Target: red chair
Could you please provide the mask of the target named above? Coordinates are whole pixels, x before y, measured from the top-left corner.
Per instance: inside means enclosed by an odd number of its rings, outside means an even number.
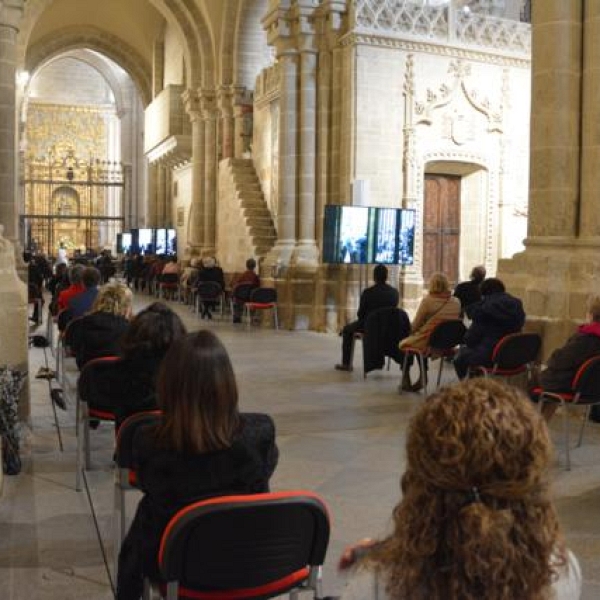
[[[90,421],[93,420],[114,422],[116,418],[110,398],[112,383],[110,375],[116,361],[121,360],[114,356],[107,356],[89,361],[83,368],[79,376],[77,387],[76,427],[77,440],[76,463],[76,490],[81,491],[81,476],[85,456],[85,469],[90,469],[91,458],[90,453]]]
[[[513,333],[505,336],[498,341],[492,353],[492,367],[478,365],[469,367],[469,375],[480,373],[485,377],[492,376],[510,377],[525,373],[530,374],[538,357],[542,341],[540,336],[535,333]]]
[[[272,310],[275,329],[278,329],[277,298],[277,290],[273,288],[268,288],[261,287],[253,289],[248,300],[244,305],[248,325],[251,325],[251,311],[262,310]]]
[[[116,563],[118,562],[119,549],[127,531],[125,492],[138,489],[138,483],[133,461],[133,448],[135,436],[141,427],[150,426],[160,423],[163,411],[157,410],[139,412],[129,416],[121,424],[118,430],[116,439],[115,460],[114,512],[115,518],[114,555]]]
[[[545,402],[559,404],[563,409],[563,429],[565,442],[566,462],[566,470],[570,470],[571,466],[570,457],[570,433],[568,413],[569,408],[575,406],[582,406],[586,409],[584,413],[580,429],[577,447],[581,446],[585,427],[591,406],[600,404],[600,355],[586,360],[576,372],[571,385],[571,391],[562,393],[546,391],[542,388],[534,388],[531,392],[532,396],[537,397],[541,411]]]
[[[286,492],[220,497],[194,503],[182,509],[173,516],[164,531],[160,546],[158,561],[161,575],[166,584],[162,586],[166,599],[191,598],[202,600],[222,600],[267,599],[289,592],[291,599],[297,599],[300,591],[312,590],[314,599],[322,598],[321,572],[329,540],[330,526],[327,509],[323,501],[314,493],[305,491]],[[150,599],[150,582],[145,580],[143,600]]]
[[[437,387],[440,386],[442,371],[445,358],[452,357],[456,354],[457,347],[462,343],[466,330],[463,322],[459,319],[452,319],[439,322],[435,326],[430,334],[427,347],[423,349],[407,346],[401,347],[404,353],[404,357],[402,373],[402,379],[404,380],[411,355],[416,356],[423,379],[425,395],[427,394],[428,384],[428,379],[427,370],[425,364],[426,359],[439,359],[439,368],[437,380]]]

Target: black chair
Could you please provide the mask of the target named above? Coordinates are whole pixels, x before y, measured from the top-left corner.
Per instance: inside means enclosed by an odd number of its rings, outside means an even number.
[[[410,333],[410,321],[406,312],[402,309],[394,307],[386,307],[371,312],[366,319],[364,330],[360,336],[363,342],[363,373],[365,378],[370,371],[384,368],[385,362],[385,357],[388,357],[388,371],[390,366],[390,359],[402,365],[403,355],[398,346],[401,340],[407,337]]]
[[[244,311],[244,304],[250,300],[250,296],[255,289],[257,289],[254,284],[247,283],[243,283],[235,286],[232,291],[230,296],[231,312],[234,318],[241,316]]]
[[[115,363],[121,359],[115,356],[108,356],[89,361],[83,368],[79,376],[77,387],[76,427],[77,440],[76,461],[76,490],[81,491],[81,474],[84,467],[83,460],[85,456],[85,468],[90,469],[91,458],[90,453],[90,420],[115,422],[116,416],[111,399],[111,391],[114,387],[111,375],[114,370]]]
[[[151,410],[133,414],[126,418],[121,424],[117,432],[115,454],[115,483],[114,496],[115,534],[114,545],[115,567],[118,561],[119,549],[127,531],[125,492],[138,489],[137,475],[134,469],[133,448],[135,436],[141,427],[150,426],[160,423],[162,416],[162,410]]]
[[[455,355],[457,347],[462,343],[466,330],[464,323],[459,319],[452,319],[437,323],[431,332],[425,349],[408,346],[402,348],[404,355],[402,375],[404,380],[411,355],[417,357],[424,384],[423,388],[426,395],[428,390],[428,378],[425,359],[439,359],[439,368],[437,380],[437,388],[440,385],[444,359]]]
[[[247,324],[251,325],[251,311],[262,310],[272,310],[275,329],[278,329],[277,296],[277,290],[273,288],[260,287],[258,288],[254,288],[250,294],[249,300],[244,303],[244,307],[247,319]]]
[[[330,527],[326,505],[315,493],[304,491],[219,497],[194,503],[182,509],[173,516],[163,533],[158,559],[161,576],[166,583],[162,588],[167,600],[174,600],[180,597],[235,600],[250,599],[267,599],[289,592],[291,599],[297,599],[300,591],[312,590],[314,599],[322,598],[321,570],[329,541]],[[150,582],[145,580],[143,600],[150,599]]]
[[[172,299],[176,293],[178,301],[180,297],[179,274],[174,273],[158,274],[158,284],[157,295],[160,299],[161,294],[164,299],[167,299],[167,292],[170,292]]]
[[[575,406],[582,406],[586,408],[581,424],[577,446],[581,446],[585,427],[588,420],[590,408],[595,405],[600,405],[600,355],[586,360],[576,372],[571,385],[571,391],[562,393],[546,391],[542,388],[534,388],[531,392],[533,396],[537,398],[541,412],[544,402],[559,404],[563,409],[563,427],[566,458],[566,470],[570,470],[571,466],[570,457],[570,433],[568,413],[569,408]]]
[[[197,312],[201,312],[202,316],[207,315],[211,319],[209,307],[219,303],[221,316],[223,316],[223,289],[219,283],[212,281],[207,281],[203,282],[197,282],[195,298]]]
[[[469,375],[480,374],[486,377],[510,377],[524,373],[530,375],[540,352],[542,341],[538,333],[513,333],[505,336],[499,340],[494,348],[491,359],[492,366],[475,365],[469,367]]]

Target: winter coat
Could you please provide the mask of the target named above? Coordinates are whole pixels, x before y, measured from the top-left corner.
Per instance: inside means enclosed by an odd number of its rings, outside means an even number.
[[[464,341],[468,352],[468,364],[473,365],[491,366],[491,358],[495,346],[500,339],[508,334],[520,332],[525,322],[525,314],[521,300],[506,293],[497,293],[486,296],[478,302],[473,304],[465,310],[472,323],[465,335]]]
[[[134,462],[140,486],[144,494],[119,555],[117,600],[138,600],[141,594],[144,573],[153,581],[159,580],[157,557],[161,536],[171,517],[182,507],[192,502],[223,495],[263,493],[269,491],[269,480],[277,464],[278,452],[275,442],[275,428],[272,419],[265,414],[248,413],[240,415],[240,427],[231,446],[223,450],[198,454],[182,454],[159,446],[152,426],[144,428],[134,438]]]
[[[455,297],[451,296],[450,292],[435,294],[430,293],[421,301],[414,319],[412,323],[412,334],[400,342],[400,349],[406,346],[422,349],[427,347],[430,334],[436,325],[443,321],[457,319],[459,316],[461,308],[460,301]]]
[[[600,355],[600,323],[592,322],[580,326],[575,334],[568,339],[564,346],[555,350],[547,361],[547,367],[540,375],[540,383],[542,388],[547,391],[562,392],[570,391],[572,381],[578,369],[585,361],[594,356]]]

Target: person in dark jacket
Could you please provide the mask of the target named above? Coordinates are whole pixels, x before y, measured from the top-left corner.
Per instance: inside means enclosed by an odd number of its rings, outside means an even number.
[[[461,304],[461,319],[464,315],[467,307],[481,300],[482,295],[480,287],[486,276],[486,268],[482,265],[478,265],[473,268],[470,275],[470,280],[457,284],[455,289],[453,295],[458,298]]]
[[[119,355],[120,349],[120,340],[128,327],[132,308],[132,293],[126,285],[120,284],[107,284],[101,288],[89,314],[72,321],[65,332],[65,343],[71,348],[75,355],[78,368],[81,369],[90,360],[101,357]]]
[[[84,315],[91,310],[98,294],[98,285],[100,282],[100,272],[94,267],[86,267],[83,272],[82,277],[82,282],[84,287],[84,291],[71,298],[68,303],[68,309],[71,313],[71,318],[77,318]]]
[[[357,315],[358,319],[346,325],[342,331],[342,362],[335,365],[335,369],[343,371],[352,371],[353,369],[351,362],[353,351],[355,333],[364,331],[364,325],[367,317],[371,312],[380,308],[393,307],[397,307],[399,300],[399,294],[397,290],[386,283],[388,274],[387,268],[383,265],[377,265],[373,270],[374,285],[364,290],[361,295]]]
[[[134,463],[140,486],[144,494],[119,554],[117,600],[138,600],[141,596],[144,576],[155,582],[160,581],[157,560],[160,541],[164,529],[175,512],[190,502],[222,495],[263,493],[269,491],[269,480],[277,464],[278,452],[275,442],[275,427],[271,418],[263,414],[239,414],[238,409],[238,393],[234,372],[226,350],[217,337],[211,331],[201,331],[185,336],[173,343],[160,367],[156,391],[165,417],[160,425],[141,429],[134,440]]]
[[[133,318],[120,342],[120,352],[121,360],[115,364],[113,385],[111,395],[112,409],[116,416],[116,427],[128,416],[136,412],[153,409],[157,407],[156,391],[156,378],[162,360],[173,342],[183,337],[186,333],[186,328],[177,314],[166,305],[160,302],[155,302],[140,312]]]
[[[541,389],[551,392],[570,392],[573,379],[581,365],[589,359],[600,354],[600,296],[593,296],[587,302],[587,316],[588,322],[578,327],[577,331],[568,339],[564,346],[555,350],[550,356],[545,369],[540,374],[539,381]],[[542,412],[547,421],[552,417],[558,405],[545,402]],[[537,394],[532,391],[532,397],[536,399]]]
[[[471,325],[467,331],[464,340],[465,344],[459,351],[454,361],[455,370],[461,380],[467,375],[469,366],[474,365],[491,366],[492,353],[497,342],[503,337],[509,334],[519,332],[523,326],[526,319],[521,300],[507,293],[502,281],[496,278],[488,278],[481,285],[482,300],[472,304],[466,308],[467,315],[472,321]]]
[[[224,274],[221,267],[217,266],[215,258],[211,257],[205,257],[202,261],[203,268],[199,271],[196,280],[196,284],[207,282],[214,282],[220,285],[222,292],[225,288]],[[217,305],[217,302],[211,301],[203,301],[200,306],[201,312],[201,318],[213,319],[212,318],[211,310],[215,309]]]

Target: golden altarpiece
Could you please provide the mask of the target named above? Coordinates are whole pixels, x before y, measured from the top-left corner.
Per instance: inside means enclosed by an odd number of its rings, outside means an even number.
[[[113,245],[117,235],[123,229],[123,193],[125,182],[121,163],[110,159],[112,117],[108,111],[96,108],[35,104],[27,110],[26,145],[22,165],[23,210],[21,214],[22,235],[28,250],[54,255],[59,246],[63,246],[71,253],[78,251],[85,253],[91,250],[97,251]]]

